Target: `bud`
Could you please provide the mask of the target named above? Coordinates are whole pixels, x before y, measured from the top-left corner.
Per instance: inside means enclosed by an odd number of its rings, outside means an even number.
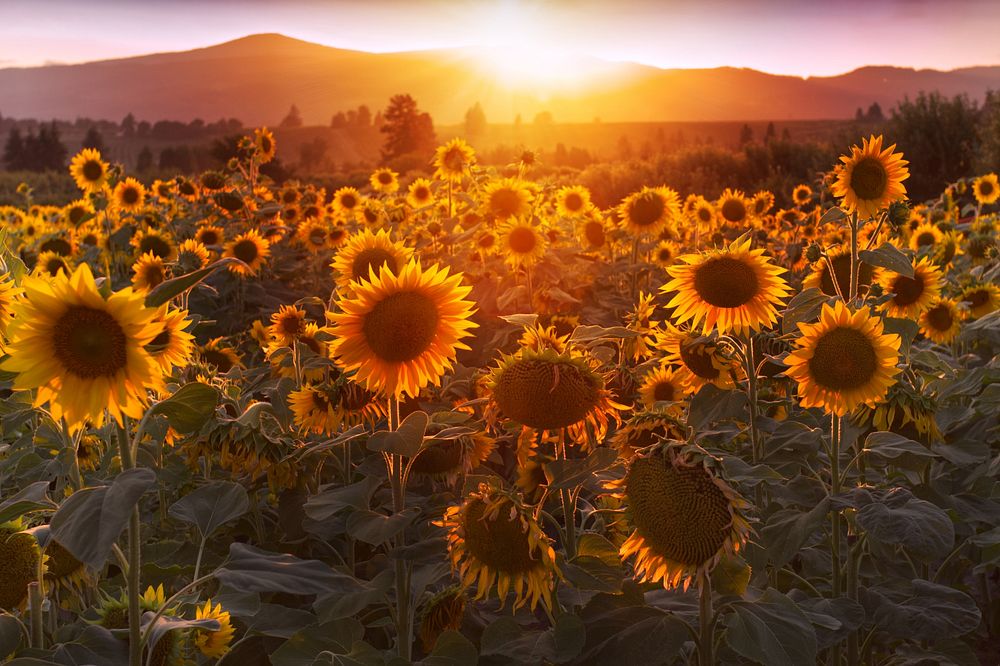
[[[884,292],[883,288],[881,284],[877,282],[873,282],[869,287],[869,295],[873,297],[877,298],[882,296]]]
[[[811,262],[815,262],[819,260],[822,256],[822,247],[818,244],[814,243],[808,247],[806,254],[807,260]]]
[[[909,221],[910,215],[910,207],[908,202],[904,201],[897,201],[890,204],[888,211],[888,219],[893,228],[898,228],[904,225]]]

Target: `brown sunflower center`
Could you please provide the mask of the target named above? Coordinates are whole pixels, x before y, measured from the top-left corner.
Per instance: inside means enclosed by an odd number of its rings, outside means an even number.
[[[722,549],[731,530],[730,501],[704,468],[677,468],[659,455],[649,458],[638,458],[632,464],[625,481],[626,493],[631,519],[639,534],[654,554],[682,565],[700,566],[708,562]]]
[[[707,223],[711,221],[713,216],[711,210],[706,207],[699,207],[697,210],[697,216],[699,220],[703,223]]]
[[[580,210],[583,206],[583,199],[579,193],[571,192],[565,197],[564,204],[567,210],[575,212]]]
[[[916,241],[918,246],[924,246],[933,245],[935,241],[935,237],[933,233],[928,231],[924,231],[918,235]]]
[[[594,221],[589,221],[584,227],[584,235],[588,243],[594,247],[600,247],[604,245],[606,239],[604,229],[601,223]]]
[[[537,244],[537,239],[533,230],[526,227],[517,227],[511,231],[508,237],[509,246],[512,251],[518,254],[527,254],[532,252],[535,248]]]
[[[140,254],[145,254],[151,252],[154,256],[165,259],[169,257],[172,249],[170,243],[163,238],[157,235],[151,234],[143,237],[140,241],[138,250]]]
[[[283,333],[290,336],[299,334],[303,328],[303,319],[293,312],[282,316],[279,320],[278,328]]]
[[[823,334],[817,341],[813,356],[808,363],[810,373],[817,384],[824,388],[838,391],[855,389],[863,386],[871,380],[878,368],[878,357],[872,341],[861,331],[847,327],[837,327]]]
[[[455,172],[462,171],[464,167],[465,163],[464,153],[459,148],[451,148],[445,155],[443,161],[444,166],[449,170]]]
[[[392,253],[382,248],[368,248],[363,250],[356,256],[351,265],[352,278],[364,280],[368,280],[372,268],[377,276],[380,271],[381,267],[385,266],[389,270],[395,274],[398,269],[396,258]]]
[[[202,230],[199,234],[200,242],[207,246],[218,245],[220,240],[218,233],[213,230]]]
[[[80,206],[72,206],[68,212],[68,219],[73,226],[79,225],[88,212],[86,209]]]
[[[393,180],[392,175],[386,172],[380,172],[378,176],[378,182],[383,185],[387,185],[391,184]]]
[[[308,239],[310,244],[318,247],[323,245],[326,243],[327,233],[325,229],[321,228],[315,228],[315,227],[309,230]]]
[[[490,233],[486,233],[479,237],[478,242],[479,247],[486,249],[492,248],[495,245],[496,239],[494,235]]]
[[[270,153],[273,147],[273,143],[269,137],[263,134],[260,138],[260,147],[262,152],[266,154]]]
[[[990,196],[994,192],[994,188],[993,184],[989,181],[981,181],[979,185],[979,191],[982,197],[986,197]]]
[[[247,264],[252,264],[259,256],[259,250],[256,243],[250,239],[245,239],[234,244],[233,249],[233,256]]]
[[[129,186],[124,188],[121,193],[121,201],[127,205],[135,205],[140,200],[140,195],[137,188]]]
[[[712,306],[724,308],[734,308],[746,304],[759,293],[759,282],[753,267],[738,259],[731,257],[718,257],[707,260],[695,269],[694,286],[700,298]]]
[[[926,315],[926,319],[931,328],[937,331],[948,331],[954,323],[954,319],[949,308],[943,304],[939,304],[928,311]]]
[[[703,345],[687,345],[682,343],[680,346],[680,356],[686,367],[696,375],[704,379],[713,380],[717,379],[720,374],[720,370],[714,365],[712,352]]]
[[[61,257],[55,256],[49,259],[44,266],[44,270],[49,274],[53,276],[57,275],[59,271],[64,271],[68,273],[68,268],[64,260]]]
[[[515,512],[512,518],[511,511],[501,509],[491,518],[484,518],[487,506],[481,499],[475,499],[466,507],[463,522],[464,539],[467,550],[482,564],[498,572],[509,574],[523,574],[539,566],[539,561],[533,558],[527,532],[521,522],[520,516]]]
[[[850,178],[850,187],[859,199],[866,200],[876,200],[881,198],[885,193],[888,183],[888,174],[881,161],[873,157],[867,157],[862,159],[853,167]]]
[[[392,294],[377,302],[364,319],[363,331],[367,344],[378,358],[386,362],[400,363],[414,360],[429,349],[437,334],[440,317],[437,306],[433,300],[424,294],[417,291],[405,291]]]
[[[908,306],[918,301],[925,290],[925,283],[923,279],[919,274],[915,274],[914,278],[910,278],[905,276],[899,276],[893,281],[891,290],[895,295],[893,301],[897,306]]]
[[[104,169],[101,163],[95,160],[89,160],[83,164],[81,171],[85,179],[89,181],[96,181],[101,179],[104,174]]]
[[[53,349],[55,355],[67,372],[86,379],[112,376],[127,366],[127,336],[116,318],[108,312],[84,306],[75,305],[69,307],[56,322],[53,332]]]
[[[417,200],[420,201],[427,199],[430,195],[430,192],[428,188],[423,186],[420,186],[414,190],[414,195]]]
[[[162,350],[168,346],[172,339],[171,331],[169,328],[165,328],[146,346],[148,351],[154,352],[157,350]]]
[[[29,583],[35,581],[38,568],[38,553],[34,537],[24,533],[15,532],[7,527],[0,530],[0,562],[3,562],[3,574],[0,580],[0,609],[15,610],[26,600]]]
[[[968,303],[974,308],[980,307],[986,304],[989,299],[989,292],[984,289],[977,289],[979,290],[971,291],[966,293],[963,300]]]
[[[352,194],[343,194],[340,200],[341,205],[346,209],[350,209],[354,208],[357,204],[357,198]]]
[[[657,252],[657,258],[660,263],[666,263],[670,261],[673,257],[673,251],[669,248],[660,248]]]
[[[218,349],[207,349],[202,352],[202,356],[207,363],[215,367],[219,373],[224,374],[228,373],[234,366],[233,359],[224,350]]]
[[[162,266],[155,264],[146,265],[142,270],[142,278],[150,287],[154,287],[162,283],[166,277]]]
[[[508,217],[516,214],[521,209],[521,198],[516,190],[509,188],[502,188],[490,194],[490,209],[499,217]]]
[[[312,390],[310,394],[314,409],[325,412],[330,407],[330,403],[325,394],[317,390]]]
[[[673,385],[667,381],[659,381],[655,386],[653,392],[654,401],[675,401],[675,390]]]
[[[664,215],[666,206],[662,197],[655,192],[645,192],[636,198],[629,210],[629,217],[631,222],[637,226],[643,227],[655,225],[660,222]]]
[[[726,200],[721,207],[721,212],[724,218],[730,222],[739,222],[745,219],[746,215],[746,208],[743,202],[738,199],[732,198]]]
[[[500,372],[493,390],[493,397],[504,415],[526,426],[541,429],[556,429],[570,426],[586,418],[589,412],[597,407],[600,400],[601,382],[595,374],[572,363],[562,363],[539,359],[519,359],[512,362]]]

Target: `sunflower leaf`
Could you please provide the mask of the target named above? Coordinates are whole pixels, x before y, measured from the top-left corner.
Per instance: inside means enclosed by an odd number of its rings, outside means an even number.
[[[155,308],[163,304],[194,287],[220,268],[236,263],[244,263],[233,257],[224,257],[203,268],[184,275],[167,280],[158,285],[146,296],[145,303],[146,307]]]
[[[562,459],[554,460],[544,465],[544,470],[550,490],[568,489],[576,487],[593,477],[595,473],[608,468],[617,460],[617,450],[610,448],[602,447],[596,449],[585,459]]]
[[[182,434],[190,434],[199,430],[215,412],[219,396],[218,391],[213,387],[196,382],[192,382],[184,385],[168,398],[154,405],[150,410],[151,414],[160,414],[166,416],[172,428]]]
[[[172,505],[169,510],[169,515],[174,518],[196,526],[203,538],[207,538],[220,526],[245,514],[250,506],[246,491],[240,484],[224,481],[217,481],[200,487],[183,497]]]
[[[802,322],[809,323],[818,316],[823,304],[827,302],[828,298],[822,291],[816,288],[809,288],[795,295],[788,303],[782,316],[782,333],[786,335],[798,331],[797,323]]]
[[[923,457],[937,457],[935,453],[916,441],[907,438],[892,432],[883,431],[871,433],[865,440],[865,449],[883,458],[894,459],[904,455],[913,455]]]
[[[819,220],[818,225],[822,225],[838,221],[847,218],[847,214],[844,210],[837,206],[833,206],[825,211]]]
[[[913,265],[909,258],[891,243],[886,242],[876,249],[872,250],[862,250],[858,253],[861,260],[871,265],[888,269],[906,277],[912,278],[914,274]]]
[[[740,602],[733,604],[734,612],[726,617],[725,639],[730,648],[742,656],[770,666],[793,666],[816,663],[817,643],[815,632],[809,619],[793,601],[773,588],[768,588],[760,598],[752,602]]]
[[[369,450],[386,452],[412,458],[420,450],[429,420],[428,415],[420,410],[407,416],[395,431],[379,431],[370,436],[367,443]]]

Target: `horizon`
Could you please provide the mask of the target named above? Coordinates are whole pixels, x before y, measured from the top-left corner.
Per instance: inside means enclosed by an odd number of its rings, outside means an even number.
[[[496,0],[458,5],[438,0],[416,4],[395,0],[328,2],[297,0],[276,7],[254,0],[245,12],[235,11],[232,0],[209,0],[183,11],[193,1],[130,3],[102,0],[83,5],[66,0],[7,0],[0,32],[0,69],[70,65],[205,48],[256,34],[274,34],[334,48],[371,53],[403,53],[432,50],[475,49],[492,54],[495,77],[527,76],[555,80],[572,73],[571,64],[583,56],[610,63],[631,63],[663,69],[708,69],[733,67],[798,78],[837,76],[864,67],[891,67],[947,71],[1000,64],[1000,50],[991,39],[991,27],[1000,22],[1000,3],[972,0],[945,4],[910,0],[850,1],[831,6],[802,5],[786,0],[683,2],[655,3],[645,0],[628,0],[610,7],[594,1],[543,3],[531,0]],[[772,46],[760,48],[762,37]],[[63,20],[52,22],[53,11]]]

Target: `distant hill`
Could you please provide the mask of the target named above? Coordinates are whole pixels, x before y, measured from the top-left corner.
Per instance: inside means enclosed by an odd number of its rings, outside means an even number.
[[[0,113],[11,117],[72,119],[76,117],[119,119],[130,112],[143,121],[211,119],[235,116],[249,125],[277,124],[294,102],[308,124],[328,124],[333,113],[366,104],[373,110],[384,108],[390,95],[407,91],[441,123],[458,123],[472,104],[480,101],[490,122],[509,123],[519,113],[527,123],[540,111],[550,111],[558,122],[589,122],[598,117],[604,122],[809,120],[853,117],[856,108],[877,102],[888,112],[902,97],[936,89],[946,95],[965,93],[978,99],[989,89],[1000,89],[1000,65],[946,71],[867,66],[840,76],[801,78],[728,67],[709,69],[662,69],[630,63],[610,63],[594,60],[580,61],[580,67],[594,73],[594,84],[542,94],[528,85],[500,85],[478,64],[483,54],[467,49],[378,54],[327,47],[274,34],[250,36],[207,48],[82,64],[0,69]]]

